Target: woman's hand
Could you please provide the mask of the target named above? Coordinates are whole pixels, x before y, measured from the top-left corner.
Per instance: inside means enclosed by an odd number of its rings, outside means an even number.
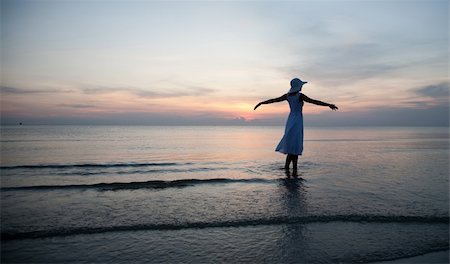
[[[258,103],[254,108],[255,111],[261,104],[262,103]]]
[[[338,107],[333,104],[331,104],[329,105],[330,109],[334,110],[338,110]]]

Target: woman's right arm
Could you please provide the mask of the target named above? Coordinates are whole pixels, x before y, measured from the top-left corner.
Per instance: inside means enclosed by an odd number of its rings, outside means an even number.
[[[258,103],[254,108],[255,111],[260,105],[265,104],[269,104],[279,102],[286,100],[287,100],[287,94],[285,94],[281,96],[280,97],[271,99]]]

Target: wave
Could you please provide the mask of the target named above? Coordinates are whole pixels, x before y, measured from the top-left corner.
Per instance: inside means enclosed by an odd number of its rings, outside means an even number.
[[[98,175],[110,174],[112,173],[118,175],[142,174],[161,173],[165,173],[165,174],[169,173],[192,172],[209,171],[222,170],[226,170],[230,168],[224,167],[193,167],[195,168],[175,167],[176,168],[161,168],[151,169],[145,168],[147,169],[127,170],[116,170],[112,172],[108,170],[92,170],[70,171],[72,170],[61,172],[57,172],[56,175],[63,176],[70,175],[68,176],[75,175],[87,176]]]
[[[161,166],[170,166],[185,165],[189,165],[193,163],[181,163],[163,162],[160,163],[98,163],[76,164],[47,164],[29,165],[7,166],[0,166],[0,169],[4,170],[13,169],[51,169],[84,168],[99,168],[122,167],[138,167]]]
[[[240,179],[218,178],[214,178],[210,179],[183,179],[170,181],[158,180],[153,180],[141,182],[118,182],[108,183],[86,184],[57,185],[45,185],[29,186],[7,187],[2,187],[1,190],[4,191],[27,190],[53,190],[76,189],[89,189],[112,190],[117,190],[150,189],[179,188],[203,184],[216,184],[220,183],[224,184],[229,183],[268,183],[276,181],[276,179],[264,179],[260,178]],[[278,181],[282,181],[284,179],[279,179]]]
[[[229,221],[207,222],[175,223],[150,224],[128,225],[96,227],[61,228],[62,229],[44,230],[21,232],[1,232],[1,240],[8,240],[27,239],[66,236],[86,234],[93,234],[113,232],[134,231],[160,231],[173,230],[194,229],[238,227],[268,225],[297,224],[319,223],[340,222],[373,223],[405,223],[409,224],[413,223],[426,224],[449,224],[449,216],[430,216],[374,215],[312,215],[310,216],[286,217],[277,217],[262,219],[256,219]]]

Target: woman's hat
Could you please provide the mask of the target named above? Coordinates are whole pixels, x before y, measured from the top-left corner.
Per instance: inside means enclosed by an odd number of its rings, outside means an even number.
[[[297,78],[293,78],[290,83],[291,87],[288,93],[292,93],[296,92],[301,91],[303,85],[307,83],[307,81],[303,81]]]

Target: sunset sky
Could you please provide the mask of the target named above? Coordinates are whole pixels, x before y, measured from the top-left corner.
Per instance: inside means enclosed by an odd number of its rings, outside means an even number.
[[[1,115],[3,124],[128,124],[283,124],[289,109],[286,103],[265,105],[253,112],[254,105],[260,101],[280,96],[288,90],[290,80],[296,76],[308,82],[302,90],[309,97],[336,104],[341,110],[334,112],[324,106],[304,105],[305,121],[312,125],[448,125],[449,97],[449,1],[420,1],[194,1],[27,1],[1,1]]]

